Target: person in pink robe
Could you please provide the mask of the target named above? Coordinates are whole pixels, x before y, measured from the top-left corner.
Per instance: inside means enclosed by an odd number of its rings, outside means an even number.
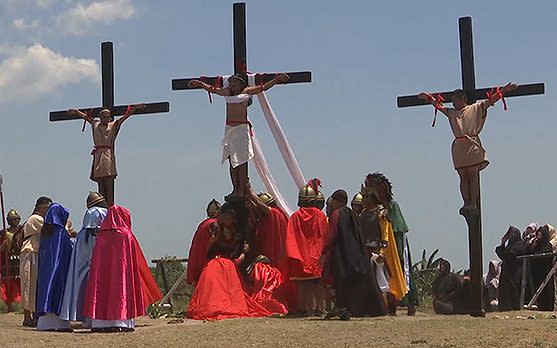
[[[113,205],[109,208],[107,216],[98,232],[96,244],[93,253],[84,306],[84,316],[92,318],[92,331],[102,332],[133,331],[135,326],[135,318],[146,314],[146,308],[151,304],[162,299],[162,295],[151,273],[139,244],[131,229],[131,219],[129,210],[117,205]]]

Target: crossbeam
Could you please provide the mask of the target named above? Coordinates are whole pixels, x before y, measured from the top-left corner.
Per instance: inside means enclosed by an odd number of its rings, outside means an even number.
[[[97,118],[100,111],[104,108],[110,109],[111,115],[115,117],[124,115],[128,105],[114,105],[114,65],[113,42],[103,42],[101,45],[101,60],[102,82],[102,106],[91,107],[87,108],[81,108],[80,110],[85,113],[92,110],[92,116]],[[145,103],[145,109],[135,111],[134,114],[140,115],[160,113],[164,113],[169,112],[170,107],[169,102],[157,102],[155,103]],[[52,122],[73,120],[78,119],[82,119],[77,115],[69,115],[67,110],[54,111],[49,113],[49,120]]]

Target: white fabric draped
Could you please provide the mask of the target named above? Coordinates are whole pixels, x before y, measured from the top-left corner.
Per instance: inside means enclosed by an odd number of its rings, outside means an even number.
[[[264,92],[257,95],[259,103],[261,107],[267,123],[276,142],[280,152],[292,178],[295,184],[298,189],[306,185],[306,181],[292,150],[292,149]],[[264,156],[260,144],[254,134],[253,139],[254,156],[253,163],[267,191],[274,196],[280,208],[282,209],[290,216],[293,212],[282,195],[270,171]],[[248,74],[248,84],[251,86],[255,85],[255,74]],[[229,76],[223,76],[223,86],[227,88]]]

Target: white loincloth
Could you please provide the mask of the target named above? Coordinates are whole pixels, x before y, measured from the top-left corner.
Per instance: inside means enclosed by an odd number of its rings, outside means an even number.
[[[250,127],[247,123],[235,126],[225,126],[225,134],[222,143],[223,149],[222,162],[223,164],[229,159],[233,169],[247,162],[254,157],[254,153],[250,133]]]

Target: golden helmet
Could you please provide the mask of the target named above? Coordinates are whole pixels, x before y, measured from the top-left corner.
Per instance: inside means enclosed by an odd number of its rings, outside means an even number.
[[[312,179],[308,184],[304,186],[299,190],[298,201],[298,206],[306,206],[311,203],[317,200],[318,196],[320,183],[319,179]]]
[[[86,203],[87,205],[87,209],[89,209],[95,206],[99,205],[106,206],[107,204],[104,197],[99,193],[97,192],[93,192],[91,191],[88,196],[87,199]]]
[[[221,204],[217,201],[214,199],[210,201],[206,209],[207,215],[209,217],[214,217],[217,213],[220,208],[221,208]]]
[[[259,199],[260,198],[262,202],[268,206],[270,206],[276,202],[276,199],[270,193],[262,192],[258,194]]]
[[[357,193],[353,198],[351,202],[352,205],[362,205],[362,203],[363,197],[361,193]]]
[[[8,212],[7,216],[7,220],[9,221],[13,219],[21,219],[20,215],[19,214],[15,209],[12,209]]]

